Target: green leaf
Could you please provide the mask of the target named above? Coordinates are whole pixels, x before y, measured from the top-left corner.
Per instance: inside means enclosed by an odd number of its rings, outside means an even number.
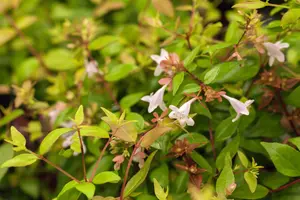
[[[212,174],[213,173],[213,169],[206,159],[200,154],[199,154],[195,151],[193,151],[190,155],[193,160],[202,168],[206,169],[207,171],[208,172]]]
[[[253,193],[250,191],[248,185],[244,184],[240,185],[242,186],[236,188],[232,195],[230,196],[231,198],[244,199],[244,200],[249,199],[249,200],[256,199],[261,199],[266,196],[269,192],[270,191],[266,188],[260,185],[257,185],[256,191]]]
[[[216,191],[219,196],[224,196],[226,195],[226,191],[228,187],[232,184],[234,184],[235,180],[233,172],[231,166],[231,160],[230,153],[229,153],[225,156],[229,157],[226,160],[225,165],[220,175],[217,180],[216,185]]]
[[[222,27],[222,23],[220,22],[216,22],[218,23],[211,23],[206,26],[204,31],[203,32],[203,36],[208,37],[206,38],[211,38],[218,34]]]
[[[267,3],[260,1],[249,1],[247,2],[239,3],[234,5],[232,8],[236,8],[241,9],[239,8],[248,9],[258,9],[263,8],[268,5]]]
[[[144,124],[145,122],[143,116],[140,115],[140,114],[133,112],[131,112],[126,115],[126,120],[132,121],[136,121],[135,125],[136,125],[139,130],[143,130],[144,128]]]
[[[84,119],[84,114],[83,107],[81,104],[76,112],[74,122],[75,122],[77,126],[81,125]]]
[[[238,156],[242,164],[245,168],[248,168],[249,162],[247,158],[243,152],[239,151],[238,152]]]
[[[22,154],[20,154],[16,156],[9,160],[8,160],[1,165],[1,168],[10,167],[21,167],[33,164],[38,159],[35,155],[26,153]]]
[[[282,173],[276,172],[260,172],[259,176],[259,180],[260,182],[261,183],[269,188],[273,189],[273,190],[278,188],[283,185],[289,182],[290,178],[281,174]]]
[[[153,181],[154,183],[154,190],[156,197],[160,200],[166,200],[168,195],[168,187],[166,193],[164,190],[156,179],[154,177]]]
[[[119,37],[111,35],[103,35],[105,36],[101,36],[97,38],[90,43],[89,48],[91,50],[98,50],[103,48],[108,45],[113,43],[119,40]]]
[[[131,107],[140,101],[140,100],[144,95],[146,93],[142,92],[137,92],[139,93],[133,93],[128,95],[124,97],[120,100],[120,104],[123,109],[126,109]]]
[[[147,176],[148,172],[149,171],[152,160],[154,157],[157,151],[155,151],[151,153],[147,159],[142,169],[141,169],[130,179],[126,185],[124,192],[124,197],[130,196],[129,195],[133,192],[134,192],[137,187],[143,183]]]
[[[228,47],[233,46],[234,43],[222,42],[220,43],[206,47],[203,52],[203,54],[208,53],[212,54],[218,50],[223,49]]]
[[[215,140],[218,141],[222,141],[227,139],[231,137],[236,131],[239,123],[237,122],[239,121],[233,122],[232,123],[232,118],[234,117],[230,117],[224,120],[217,126],[215,136]]]
[[[295,138],[290,138],[288,141],[295,145],[297,145],[295,146],[299,149],[297,150],[300,150],[300,137],[293,137]]]
[[[120,64],[118,65],[113,66],[111,70],[105,76],[105,80],[111,82],[117,81],[124,78],[128,76],[131,71],[136,68],[138,67],[132,64]]]
[[[192,110],[196,112],[197,114],[205,116],[209,118],[210,119],[212,119],[212,117],[211,113],[206,104],[207,103],[200,101],[202,102],[192,104]]]
[[[299,158],[300,156],[300,152],[287,145],[278,143],[271,143],[261,142],[262,145],[267,151],[277,170],[284,175],[292,177],[295,177],[300,176],[300,162]]]
[[[220,171],[223,167],[225,162],[225,157],[229,151],[231,158],[233,158],[234,157],[238,150],[238,149],[240,142],[240,137],[238,134],[231,142],[224,147],[218,156],[216,160],[216,166]]]
[[[282,16],[281,21],[281,26],[284,28],[288,27],[291,23],[292,24],[298,23],[297,22],[300,17],[300,9],[298,8],[293,8],[295,9],[290,9]]]
[[[104,111],[105,115],[106,113],[107,118],[102,117],[104,118],[102,118],[105,122],[109,124],[110,123],[117,123],[119,119],[118,118],[116,115],[105,108],[103,107],[100,108]]]
[[[177,139],[182,140],[185,138],[187,139],[190,144],[198,144],[197,148],[203,147],[204,146],[208,143],[209,143],[208,139],[203,135],[198,133],[187,133],[185,134],[184,134],[177,138]]]
[[[200,90],[200,86],[198,84],[194,83],[189,83],[191,84],[186,84],[183,89],[181,93],[183,94],[188,93],[186,94],[190,93],[194,93],[199,91]]]
[[[94,184],[88,182],[85,182],[75,185],[75,188],[79,191],[86,195],[88,199],[92,199],[94,195],[95,191],[95,189],[96,189]]]
[[[15,109],[17,110],[14,110],[10,113],[6,115],[0,119],[0,127],[9,123],[20,116],[24,114],[24,111],[20,109]]]
[[[159,165],[160,166],[156,168],[151,171],[150,176],[149,176],[151,181],[153,181],[153,179],[157,179],[159,183],[162,187],[167,188],[169,185],[169,168],[167,164],[165,163],[163,163]]]
[[[244,178],[248,185],[251,192],[254,193],[256,189],[257,185],[257,180],[253,173],[249,172],[245,172],[244,174]]]
[[[119,177],[116,173],[109,171],[104,171],[106,172],[101,172],[94,177],[93,182],[95,184],[114,183],[118,183],[121,180],[120,175]]]
[[[12,144],[18,147],[14,148],[15,151],[25,150],[26,148],[26,140],[24,136],[13,126],[11,126],[11,130]]]
[[[228,83],[247,80],[253,77],[258,73],[259,69],[259,65],[257,61],[253,59],[249,58],[243,63],[236,61],[229,62],[225,62],[218,64],[212,68],[207,71],[206,72],[204,76],[204,82],[205,84],[218,83]]]
[[[35,16],[31,16],[27,15],[29,16],[23,16],[16,20],[16,24],[19,29],[21,29],[21,30],[26,28],[30,26],[37,21],[37,17]]]
[[[189,173],[185,171],[180,171],[179,174],[174,181],[171,189],[173,193],[179,194],[185,192],[186,192],[189,180]]]
[[[189,67],[187,66],[190,65],[194,60],[199,53],[200,51],[200,46],[198,46],[192,50],[186,57],[183,62],[185,67]]]
[[[23,192],[27,194],[31,197],[33,198],[31,199],[38,199],[38,198],[40,191],[40,181],[38,179],[34,178],[24,178],[20,183],[20,187]]]
[[[39,150],[40,154],[43,155],[48,152],[54,143],[58,140],[60,136],[72,130],[71,128],[60,128],[52,131],[45,137],[40,145]]]
[[[80,64],[76,62],[71,51],[64,49],[51,49],[46,55],[44,59],[47,67],[48,67],[48,69],[56,71],[62,71],[71,70],[77,68]]]
[[[58,198],[63,195],[65,193],[73,188],[77,185],[80,184],[73,180],[71,181],[64,185],[64,186],[56,198],[56,199],[60,199]]]
[[[14,154],[14,152],[12,146],[12,145],[6,143],[6,144],[1,145],[0,148],[0,166],[6,161],[12,158]],[[0,172],[0,183],[1,181],[1,180],[4,176],[6,173],[8,169],[7,168],[3,168],[3,170],[1,167]]]
[[[178,90],[184,79],[184,72],[179,72],[181,73],[176,74],[174,78],[173,79],[173,83],[172,81],[173,87],[173,96],[175,95]]]
[[[80,130],[81,136],[88,136],[100,138],[109,138],[109,136],[108,132],[104,129],[100,127],[96,126],[87,126],[83,125],[85,126],[80,126]]]
[[[156,127],[151,130],[145,135],[144,136],[141,143],[141,146],[147,148],[153,144],[159,137],[168,132],[172,130],[172,128],[166,126],[160,125]]]
[[[296,107],[300,107],[300,103],[299,99],[300,93],[300,86],[299,86],[293,90],[289,95],[287,98],[287,99],[286,103],[292,105]]]

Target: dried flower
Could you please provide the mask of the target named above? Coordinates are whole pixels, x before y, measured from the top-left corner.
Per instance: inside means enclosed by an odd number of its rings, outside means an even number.
[[[120,168],[120,166],[124,161],[125,160],[124,155],[118,155],[113,158],[113,162],[115,162],[114,166],[114,170],[119,170]]]
[[[226,94],[226,92],[222,91],[217,91],[213,90],[210,86],[206,86],[203,88],[205,97],[206,97],[205,102],[210,102],[215,100],[216,99],[220,102],[222,102],[222,98],[221,96]]]
[[[182,139],[184,140],[176,140],[176,142],[175,143],[171,149],[171,154],[175,156],[175,157],[179,157],[184,155],[185,154],[190,154],[193,150],[199,146],[199,144],[190,144],[186,138]]]
[[[262,84],[271,86],[276,88],[280,88],[281,86],[281,80],[274,71],[274,70],[269,71],[263,70],[265,71],[260,74],[260,79],[254,83],[258,84]]]

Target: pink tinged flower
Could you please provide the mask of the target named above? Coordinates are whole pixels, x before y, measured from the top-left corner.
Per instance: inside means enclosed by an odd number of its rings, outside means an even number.
[[[85,69],[87,74],[89,78],[93,76],[94,74],[99,73],[98,65],[97,61],[93,60],[94,61],[89,61],[85,60]]]
[[[157,63],[157,66],[154,73],[154,76],[158,76],[164,71],[161,65],[160,66],[161,61],[166,60],[168,59],[169,55],[169,54],[165,49],[161,49],[160,55],[151,55],[151,59]]]
[[[67,148],[73,144],[73,135],[77,132],[71,132],[67,133],[61,136],[65,139],[64,140],[62,144],[63,148]],[[83,151],[85,155],[87,149],[86,148],[85,144],[83,142]],[[76,156],[79,154],[78,152],[74,152],[73,155]]]
[[[124,162],[125,159],[123,155],[118,155],[113,158],[113,162],[115,162],[114,169],[115,170],[119,170],[120,169],[120,165]]]
[[[167,86],[168,85],[164,85],[163,87],[158,90],[155,94],[151,93],[150,95],[142,97],[141,100],[147,102],[149,102],[148,112],[150,113],[154,111],[157,107],[159,107],[163,110],[167,109],[166,108],[164,101],[163,103],[164,92]]]
[[[237,121],[240,117],[242,115],[249,115],[249,112],[248,107],[255,101],[253,100],[248,100],[244,103],[234,98],[228,96],[224,94],[224,95],[221,96],[228,100],[231,105],[234,109],[236,111],[237,115],[232,121],[233,122]]]
[[[144,165],[144,159],[146,158],[146,154],[143,152],[141,148],[138,148],[135,153],[133,157],[133,161],[139,163],[139,168],[142,168]]]
[[[277,41],[279,42],[273,43],[267,42],[263,43],[264,47],[268,50],[267,51],[269,58],[269,66],[272,66],[276,58],[279,62],[283,62],[285,61],[285,57],[283,53],[282,54],[281,49],[290,47],[288,43],[281,43],[281,41]]]
[[[177,119],[181,126],[184,127],[185,125],[192,126],[195,124],[194,120],[190,117],[189,116],[190,109],[191,105],[196,99],[197,98],[194,98],[185,103],[179,108],[173,105],[171,105],[168,107],[172,110],[169,116],[172,119]]]
[[[49,114],[48,112],[49,119],[51,124],[54,124],[57,118],[61,111],[62,111],[66,108],[66,104],[63,102],[57,102],[52,110],[50,110]]]

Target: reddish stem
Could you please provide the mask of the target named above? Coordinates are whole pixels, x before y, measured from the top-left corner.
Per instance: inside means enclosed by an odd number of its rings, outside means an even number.
[[[209,120],[209,129],[210,141],[212,148],[212,149],[214,160],[216,160],[216,156],[217,158],[216,153],[216,152],[214,140],[212,126],[211,120]]]
[[[83,173],[85,182],[87,182],[86,172],[85,159],[83,145],[82,136],[81,138],[80,130],[81,129],[77,128],[77,131],[80,143],[81,153],[82,161]]]
[[[300,179],[296,179],[298,180],[295,180],[289,183],[278,188],[274,190],[270,190],[271,193],[277,192],[285,189],[297,183],[300,183]]]
[[[108,147],[112,139],[112,137],[110,137],[106,143],[100,154],[99,158],[97,160],[92,172],[92,174],[89,180],[89,182],[92,182],[94,177],[95,177],[97,170],[98,167],[100,162],[102,159],[106,150]]]

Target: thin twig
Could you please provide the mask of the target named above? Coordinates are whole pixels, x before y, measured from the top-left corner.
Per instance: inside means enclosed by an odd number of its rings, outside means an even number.
[[[274,190],[270,190],[271,193],[277,192],[285,189],[297,183],[300,183],[300,179],[297,179],[280,187]]]
[[[208,123],[209,129],[210,141],[212,148],[212,149],[214,160],[216,160],[216,156],[217,158],[216,153],[216,152],[213,133],[212,127],[212,123],[210,119]]]
[[[86,172],[85,159],[84,153],[83,144],[82,138],[80,132],[80,128],[77,128],[77,131],[80,143],[81,153],[82,161],[83,173],[85,182],[87,182]]]
[[[112,136],[111,136],[106,143],[100,154],[100,155],[97,160],[92,172],[92,174],[89,180],[89,182],[92,182],[94,177],[95,177],[97,170],[98,167],[100,162],[102,159],[106,150],[110,143],[112,139]]]
[[[36,154],[36,153],[29,150],[26,151],[34,155],[40,159],[47,163],[58,170],[59,171],[65,175],[78,183],[80,183],[80,181],[78,179],[71,175],[67,172],[52,162],[46,158],[42,155]]]
[[[134,156],[137,149],[139,148],[142,141],[145,135],[150,131],[156,127],[158,126],[156,125],[154,126],[148,130],[142,135],[137,143],[134,148],[129,159],[126,170],[125,175],[124,177],[122,186],[120,196],[120,200],[123,200],[124,198],[124,193],[127,180],[129,173],[130,168],[133,160],[133,156]]]
[[[275,89],[275,91],[278,101],[281,106],[283,112],[286,117],[289,118],[290,115],[287,109],[286,105],[281,96],[281,92],[280,89]],[[288,119],[290,125],[294,132],[299,136],[300,136],[300,133],[298,132],[296,127],[292,119],[290,120]]]
[[[18,34],[21,39],[25,44],[32,55],[37,59],[40,64],[45,70],[47,73],[51,73],[50,72],[47,67],[47,66],[43,60],[41,55],[38,52],[30,43],[26,38],[25,34],[22,31],[17,25],[13,18],[6,13],[4,13],[5,18],[7,19],[10,24],[15,30],[17,34]]]

